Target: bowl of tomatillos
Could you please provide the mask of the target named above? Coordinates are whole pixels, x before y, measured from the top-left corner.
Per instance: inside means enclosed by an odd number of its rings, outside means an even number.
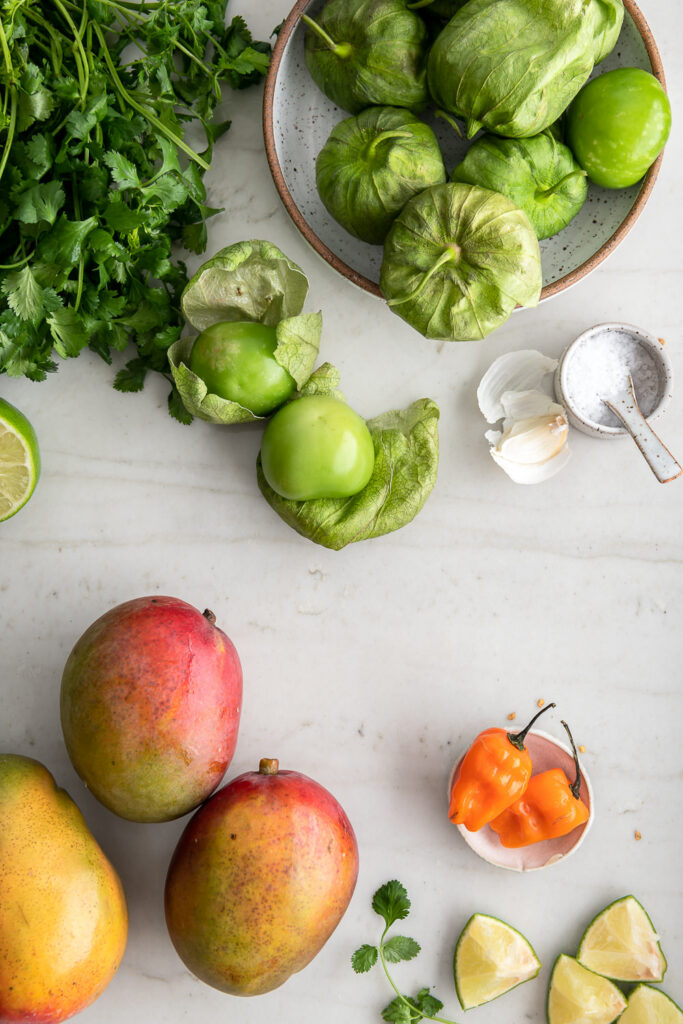
[[[271,172],[287,211],[314,249],[351,282],[387,301],[390,309],[426,338],[454,341],[482,339],[502,324],[517,306],[531,307],[571,286],[596,267],[622,241],[642,210],[655,182],[672,116],[660,57],[647,23],[633,0],[390,0],[297,0],[278,36],[264,94],[264,135]]]

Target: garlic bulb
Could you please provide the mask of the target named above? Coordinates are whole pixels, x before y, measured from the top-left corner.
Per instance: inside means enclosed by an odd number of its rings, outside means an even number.
[[[501,429],[486,431],[485,436],[491,445],[490,453],[495,462],[517,483],[530,484],[549,479],[563,467],[569,459],[568,436],[568,424],[564,409],[551,398],[548,392],[540,390],[545,378],[556,368],[557,362],[534,350],[525,350],[503,355],[493,363],[480,383],[477,394],[480,409],[489,422],[503,421]]]

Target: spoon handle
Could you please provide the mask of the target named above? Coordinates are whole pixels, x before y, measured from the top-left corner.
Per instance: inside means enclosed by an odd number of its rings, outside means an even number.
[[[643,416],[634,393],[632,381],[630,379],[630,391],[603,400],[621,421],[629,432],[659,482],[665,483],[677,478],[683,474],[683,468],[673,456]]]

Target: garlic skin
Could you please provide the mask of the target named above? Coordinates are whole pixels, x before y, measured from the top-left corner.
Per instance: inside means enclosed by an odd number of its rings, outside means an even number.
[[[491,446],[490,455],[514,482],[522,484],[538,483],[550,478],[566,465],[570,455],[568,444],[568,423],[564,409],[540,389],[544,380],[557,366],[557,361],[549,358],[534,350],[525,350],[503,355],[492,364],[479,385],[477,396],[481,411],[491,423],[503,419],[502,429],[486,431],[485,436]]]

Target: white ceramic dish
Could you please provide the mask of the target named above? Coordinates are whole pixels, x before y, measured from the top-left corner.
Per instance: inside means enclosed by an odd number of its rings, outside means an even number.
[[[529,846],[517,849],[508,849],[501,844],[498,835],[487,825],[476,832],[470,832],[463,826],[456,826],[467,845],[482,859],[495,866],[520,872],[538,870],[559,862],[576,851],[583,842],[592,824],[594,816],[594,801],[591,783],[581,764],[581,798],[589,808],[590,816],[586,822],[565,836],[555,839],[544,840]],[[575,771],[573,756],[568,746],[549,734],[539,730],[531,730],[526,737],[525,745],[533,761],[533,776],[555,767],[563,769],[570,782],[574,781]],[[449,800],[453,782],[464,757],[464,753],[454,767],[449,781],[448,792]]]
[[[291,218],[315,250],[345,277],[370,293],[381,296],[378,283],[383,247],[369,245],[351,236],[331,218],[318,197],[315,180],[315,160],[335,123],[349,115],[339,109],[320,92],[305,67],[303,45],[305,26],[300,19],[304,12],[315,18],[325,0],[297,0],[279,33],[265,87],[263,115],[266,150],[276,187]],[[643,208],[654,183],[661,160],[661,155],[640,183],[628,189],[606,190],[590,184],[587,201],[577,217],[559,234],[540,243],[543,269],[542,301],[577,282],[606,258],[631,228]],[[595,75],[619,66],[637,66],[653,72],[665,86],[661,59],[648,25],[633,0],[624,0],[626,11],[622,31],[614,51],[596,68]],[[443,119],[425,117],[440,139],[449,175],[469,144],[461,141]]]
[[[673,372],[671,362],[662,340],[644,329],[628,324],[617,322],[610,322],[596,325],[583,332],[568,347],[562,355],[555,374],[555,391],[558,401],[566,408],[570,422],[574,427],[592,436],[603,438],[625,437],[629,434],[623,425],[618,424],[614,416],[615,425],[595,422],[583,415],[574,396],[575,389],[581,385],[580,374],[581,366],[589,362],[592,346],[598,345],[603,337],[610,334],[626,334],[642,348],[656,370],[658,381],[658,394],[649,406],[641,403],[641,410],[645,419],[649,421],[660,416],[670,402],[673,391]],[[635,391],[638,399],[638,381],[634,380]]]

